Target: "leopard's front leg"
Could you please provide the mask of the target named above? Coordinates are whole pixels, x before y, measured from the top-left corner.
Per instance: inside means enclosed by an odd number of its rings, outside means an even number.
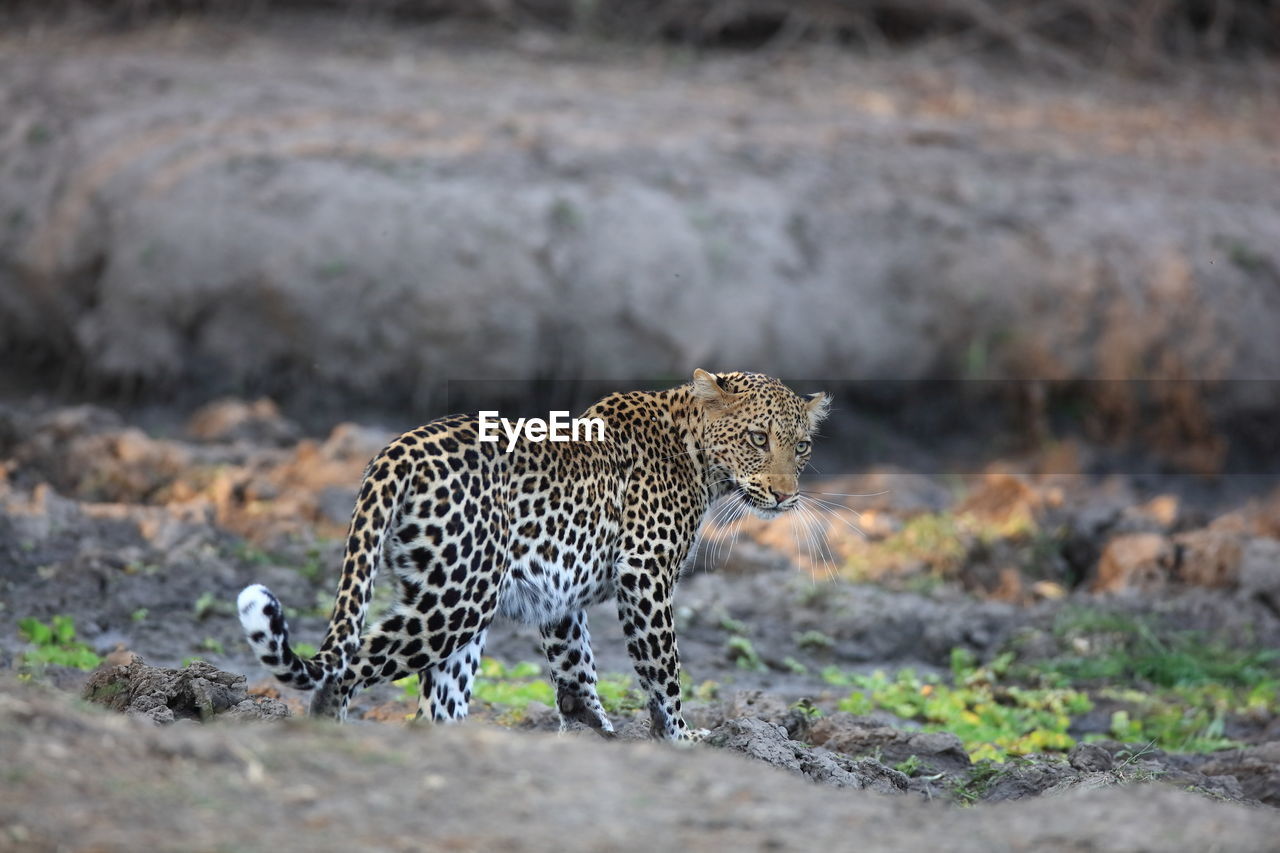
[[[561,731],[565,730],[569,722],[582,722],[607,739],[615,736],[613,727],[598,697],[596,688],[597,678],[591,647],[586,611],[578,611],[557,622],[540,626],[544,652],[547,657],[556,690],[557,705],[561,718]]]
[[[671,599],[675,576],[658,557],[627,557],[619,565],[617,592],[619,614],[628,649],[642,688],[648,695],[653,737],[685,742],[691,738],[690,730],[681,714],[680,670]]]

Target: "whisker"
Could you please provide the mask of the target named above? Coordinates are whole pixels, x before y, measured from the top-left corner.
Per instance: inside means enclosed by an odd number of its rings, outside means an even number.
[[[716,547],[711,556],[712,565],[720,562],[720,558],[724,548],[725,541],[729,536],[729,529],[741,520],[744,509],[740,499],[735,499],[726,502],[726,512],[720,523],[722,531],[717,538]]]
[[[864,539],[868,539],[866,533],[838,514],[829,508],[817,503],[811,503],[810,506],[817,510],[822,510],[848,527]],[[801,498],[811,501],[816,500],[811,497],[802,495]]]
[[[861,521],[863,514],[855,510],[840,503],[828,501],[808,495],[809,499],[834,510],[840,510],[852,513]]]
[[[882,491],[874,493],[857,494],[835,493],[814,490],[810,490],[810,494],[818,494],[831,496],[852,497],[872,497],[885,495],[890,493],[892,491],[887,489]]]
[[[709,552],[712,545],[722,537],[722,533],[719,529],[732,511],[734,501],[724,501],[716,506],[711,515],[704,524],[706,532],[703,538],[710,540],[707,547]],[[713,534],[712,528],[717,528]]]
[[[812,551],[808,546],[807,531],[804,546],[805,555],[801,555],[801,542],[797,531],[798,525],[793,522],[793,533],[796,534],[797,550],[797,562],[804,564],[804,568],[811,578],[814,578],[813,568]],[[800,506],[797,503],[793,509],[799,510]],[[800,514],[799,519],[804,517]],[[807,559],[807,563],[803,562]]]
[[[812,528],[806,525],[805,534],[806,545],[810,554],[810,561],[813,568],[818,568],[820,565],[820,559],[821,555],[819,550],[815,548],[815,542]],[[808,512],[807,508],[802,508],[802,512]]]
[[[795,563],[798,568],[801,566],[800,543],[794,516],[788,520],[791,521],[791,529],[796,550]],[[806,572],[809,574],[812,586],[816,587],[816,580],[813,576],[813,572]]]
[[[742,504],[736,521],[733,536],[730,542],[728,551],[726,555],[724,564],[727,566],[730,559],[739,534],[741,531],[741,525],[740,523],[746,514],[746,505]]]
[[[829,559],[829,564],[831,569],[830,576],[833,581],[838,578],[839,568],[842,564],[834,553],[830,538],[826,533],[825,527],[822,526],[819,520],[818,522],[823,543],[826,549]],[[815,520],[817,518],[815,513]]]
[[[718,568],[725,541],[729,535],[728,531],[736,511],[736,501],[727,501],[724,505],[725,509],[719,520],[719,527],[713,548],[709,556],[709,565]]]
[[[827,565],[827,573],[830,580],[835,580],[835,566],[836,560],[829,541],[824,532],[822,523],[809,507],[797,506],[809,521],[808,532],[811,538],[815,538],[818,545],[818,553]],[[822,556],[825,549],[826,556]]]

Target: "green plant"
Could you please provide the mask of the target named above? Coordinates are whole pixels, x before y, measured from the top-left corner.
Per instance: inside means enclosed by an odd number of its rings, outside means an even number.
[[[473,689],[473,697],[494,706],[524,708],[531,700],[555,707],[555,691],[548,682],[540,678],[541,670],[539,665],[528,662],[521,662],[509,667],[492,658],[483,658]]]
[[[207,636],[200,643],[199,648],[204,651],[210,652],[214,654],[221,655],[225,654],[225,650],[223,644],[215,638]]]
[[[241,542],[233,548],[232,554],[238,561],[261,566],[270,565],[275,562],[271,555],[262,549],[247,542]]]
[[[1008,667],[1007,658],[985,667],[977,667],[970,653],[958,649],[952,656],[954,686],[943,684],[936,676],[918,676],[913,669],[902,669],[892,678],[880,670],[868,676],[855,675],[847,677],[855,689],[837,704],[840,710],[864,715],[878,708],[921,723],[927,731],[950,731],[961,739],[972,760],[1004,761],[1008,756],[1048,751],[1065,751],[1076,743],[1068,733],[1072,715],[1089,711],[1093,705],[1085,694],[1066,688],[1030,688],[1001,684],[1001,667]],[[824,676],[831,684],[834,674],[824,670]]]
[[[584,221],[584,215],[571,200],[564,198],[558,198],[552,203],[549,213],[551,222],[555,227],[565,229],[574,229],[580,227]]]
[[[233,615],[235,611],[234,604],[230,601],[225,601],[218,597],[212,591],[207,591],[198,596],[193,605],[193,612],[197,620],[202,620],[211,615]]]
[[[962,805],[971,805],[978,801],[984,795],[1001,772],[1001,766],[989,760],[982,760],[975,763],[964,780],[953,783],[950,791]]]
[[[924,766],[924,762],[917,755],[913,754],[906,759],[894,765],[895,769],[909,776],[916,776]]]
[[[322,549],[318,546],[308,548],[303,564],[299,567],[298,572],[305,578],[313,583],[318,583],[325,579],[325,566]]]
[[[554,706],[555,696],[553,687],[540,677],[541,669],[538,664],[523,662],[508,667],[496,659],[485,657],[481,662],[473,687],[473,699],[498,708],[522,714],[530,701],[535,701]],[[405,699],[416,700],[419,694],[418,680],[415,675],[394,682],[401,687]]]
[[[101,658],[88,646],[77,639],[73,618],[63,615],[54,615],[47,625],[33,618],[21,619],[18,624],[23,637],[36,648],[23,653],[23,663],[27,665],[52,664],[91,671],[101,663]]]
[[[1261,686],[1248,691],[1242,691],[1221,685],[1203,685],[1196,687],[1156,691],[1149,694],[1134,690],[1106,689],[1100,691],[1099,696],[1125,705],[1111,714],[1109,735],[1115,739],[1128,743],[1148,741],[1163,749],[1181,752],[1208,752],[1239,746],[1236,742],[1225,736],[1228,715],[1255,712],[1274,714],[1278,705],[1275,686]]]
[[[788,656],[783,659],[782,664],[787,670],[797,675],[804,675],[808,674],[808,667],[791,656]]]
[[[732,636],[725,643],[726,656],[731,660],[735,661],[738,667],[758,671],[764,671],[766,667],[750,640],[741,636]]]
[[[713,680],[708,679],[695,686],[687,673],[682,671],[681,676],[681,695],[683,701],[699,701],[706,702],[714,700],[719,696],[720,684]],[[642,703],[640,707],[646,707],[641,694]]]
[[[840,687],[846,687],[853,686],[856,682],[857,676],[847,672],[834,665],[830,665],[823,668],[820,675],[824,682],[830,685]]]
[[[1250,688],[1280,681],[1280,651],[1272,649],[1242,649],[1211,640],[1194,631],[1160,631],[1150,619],[1090,608],[1067,608],[1055,619],[1054,634],[1069,652],[1029,665],[1031,673],[1058,678],[1059,683],[1098,682],[1138,682],[1166,688],[1219,684]]]
[[[643,693],[635,686],[631,677],[627,675],[614,673],[601,675],[597,684],[597,691],[603,706],[608,713],[627,713],[645,708],[647,704],[647,700]]]
[[[723,615],[718,619],[718,624],[721,629],[729,633],[737,635],[744,636],[750,633],[748,626],[741,621],[727,615]]]
[[[1240,648],[1207,638],[1198,632],[1163,629],[1154,619],[1095,608],[1064,608],[1055,618],[1053,632],[1064,652],[1044,660],[1022,661],[1014,670],[1021,679],[1051,686],[1090,685],[1098,696],[1121,706],[1112,713],[1108,735],[1124,742],[1152,741],[1161,748],[1185,752],[1204,752],[1236,745],[1225,734],[1228,717],[1241,714],[1274,714],[1280,707],[1280,669],[1276,650]]]
[[[813,650],[829,650],[834,647],[835,641],[828,635],[822,632],[815,630],[810,630],[795,635],[793,639],[796,644],[802,648]]]
[[[508,721],[518,721],[523,715],[530,701],[535,701],[554,707],[556,703],[554,687],[542,675],[542,665],[531,662],[521,662],[508,666],[493,658],[485,657],[481,662],[473,687],[473,698],[491,706],[503,714]],[[647,707],[647,698],[635,685],[630,674],[606,673],[598,677],[597,692],[606,713],[625,714]],[[684,698],[712,699],[719,685],[709,681],[695,688],[686,679],[682,684]],[[419,694],[418,680],[415,675],[393,682],[401,689],[404,700],[416,701]],[[300,644],[294,650],[302,657],[315,652],[315,648]]]
[[[811,700],[807,698],[802,698],[790,706],[792,710],[796,711],[810,719],[817,719],[825,715],[821,708],[815,706]]]

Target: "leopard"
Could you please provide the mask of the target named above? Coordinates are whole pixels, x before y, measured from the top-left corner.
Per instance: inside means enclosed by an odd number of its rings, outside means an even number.
[[[689,382],[662,390],[614,392],[587,408],[582,417],[603,420],[604,434],[591,441],[551,442],[524,434],[511,444],[483,440],[478,415],[446,415],[400,435],[380,450],[365,469],[348,532],[335,601],[322,645],[307,658],[291,646],[283,604],[265,585],[251,584],[236,599],[240,621],[255,658],[283,684],[312,693],[309,715],[345,721],[355,691],[416,675],[418,687],[417,719],[446,723],[466,718],[490,625],[499,617],[537,626],[562,730],[582,724],[606,738],[617,734],[600,698],[586,609],[613,600],[655,739],[679,742],[699,739],[683,717],[673,594],[677,581],[693,562],[700,531],[711,512],[731,500],[763,519],[775,518],[798,505],[800,474],[811,457],[816,430],[829,412],[831,397],[824,392],[799,395],[778,379],[752,371],[715,373],[698,368]],[[376,575],[387,565],[398,580],[398,596],[377,622],[365,630]]]

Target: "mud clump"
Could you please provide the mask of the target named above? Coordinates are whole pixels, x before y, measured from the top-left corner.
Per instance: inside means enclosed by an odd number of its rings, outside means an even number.
[[[739,718],[725,721],[710,732],[706,740],[709,745],[742,753],[754,759],[804,777],[823,785],[858,790],[869,790],[883,794],[904,794],[909,786],[906,775],[871,758],[854,759],[790,739],[786,727],[755,718]]]
[[[1111,752],[1099,744],[1081,743],[1072,748],[1068,754],[1068,762],[1073,768],[1085,772],[1109,771],[1114,767],[1114,760]]]
[[[274,401],[264,398],[251,402],[230,398],[224,398],[205,405],[193,414],[186,424],[186,433],[194,439],[207,442],[232,442],[241,441],[251,444],[264,444],[283,447],[293,444],[302,436],[297,425],[284,418]]]
[[[135,718],[143,719],[158,725],[171,724],[179,720],[209,721],[218,715],[225,714],[236,720],[275,720],[290,716],[290,711],[284,703],[272,698],[248,695],[245,676],[222,671],[203,661],[195,661],[181,669],[153,667],[136,657],[129,665],[100,668],[91,675],[82,692],[82,698]]]
[[[908,731],[889,726],[870,718],[840,712],[815,721],[810,728],[809,741],[813,744],[853,756],[876,755],[885,762],[892,765],[915,758],[921,762],[921,770],[928,774],[965,772],[970,768],[971,762],[961,740],[952,733]]]
[[[1227,776],[1237,780],[1245,797],[1273,806],[1280,807],[1280,741],[1273,741],[1264,744],[1239,750],[1226,751],[1212,755],[1199,769],[1202,773],[1212,776]]]

